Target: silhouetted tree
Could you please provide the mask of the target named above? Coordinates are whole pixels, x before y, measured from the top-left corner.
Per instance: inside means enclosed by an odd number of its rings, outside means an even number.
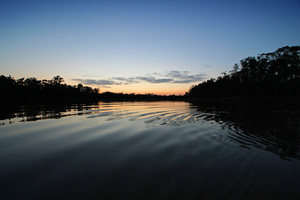
[[[34,77],[26,78],[21,78],[16,81],[15,79],[10,76],[7,77],[1,74],[0,79],[0,101],[54,101],[69,100],[67,101],[76,100],[101,100],[99,99],[108,100],[179,100],[183,99],[183,96],[177,96],[173,95],[167,96],[161,96],[149,93],[145,94],[131,94],[117,93],[107,92],[99,94],[99,88],[92,88],[87,86],[83,86],[81,83],[76,86],[72,86],[65,84],[61,84],[64,82],[63,78],[58,75],[54,77],[50,80],[43,79],[42,81],[38,80]]]
[[[26,78],[21,78],[16,81],[15,79],[10,76],[7,77],[1,74],[0,79],[0,92],[1,90],[0,97],[1,97],[0,101],[36,101],[43,100],[50,101],[48,100],[55,101],[67,99],[71,100],[72,99],[95,99],[99,98],[99,89],[94,89],[90,87],[84,86],[82,84],[78,84],[78,89],[74,86],[70,86],[66,84],[61,84],[64,82],[63,78],[58,75],[53,77],[53,79],[49,80],[43,79],[42,81],[38,80],[34,77]]]
[[[56,76],[54,76],[52,80],[50,82],[51,84],[56,86],[62,84],[60,83],[64,82],[64,79],[58,75]]]
[[[189,97],[202,98],[230,97],[235,96],[250,96],[273,95],[279,95],[300,96],[300,46],[296,46],[290,47],[286,46],[281,48],[276,51],[271,53],[261,54],[256,57],[248,57],[240,61],[240,64],[235,64],[232,71],[228,73],[222,73],[222,75],[216,79],[210,79],[190,88],[189,92]]]
[[[82,84],[78,84],[77,87],[80,92],[83,91],[83,85]]]

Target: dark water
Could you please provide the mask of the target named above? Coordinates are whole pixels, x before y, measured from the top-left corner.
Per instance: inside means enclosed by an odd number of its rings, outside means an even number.
[[[45,105],[39,106],[2,108],[0,119],[0,199],[4,200],[19,199],[300,199],[300,107],[283,107],[264,105],[226,105],[216,106],[183,102],[100,102],[96,104],[80,104],[56,106]]]

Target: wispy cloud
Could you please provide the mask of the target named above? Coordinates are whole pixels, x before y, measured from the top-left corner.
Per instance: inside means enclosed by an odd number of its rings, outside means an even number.
[[[149,77],[143,76],[138,76],[140,77],[135,77],[136,80],[139,80],[151,83],[169,83],[173,81],[173,79],[167,78],[158,78],[150,76]]]
[[[202,73],[196,74],[190,74],[189,71],[178,71],[172,70],[174,71],[167,72],[166,75],[168,77],[174,78],[173,83],[190,83],[202,81],[206,79],[207,78],[206,74]]]
[[[111,79],[115,80],[122,81],[122,84],[125,85],[137,83],[141,83],[140,82],[138,79],[131,77],[127,78],[121,77],[114,77]]]
[[[111,80],[103,80],[87,79],[71,79],[74,81],[82,83],[88,85],[122,85],[122,82],[118,82]]]
[[[71,80],[75,81],[88,85],[101,85],[102,87],[106,87],[114,85],[124,85],[135,84],[143,82],[146,82],[156,84],[163,83],[178,84],[182,84],[198,82],[205,80],[207,78],[206,74],[202,73],[196,74],[192,74],[188,71],[180,71],[172,70],[174,71],[170,71],[162,73],[157,73],[157,72],[150,74],[146,76],[124,77],[114,77],[107,79],[103,80],[103,79],[98,80],[94,79],[79,79],[75,78]]]

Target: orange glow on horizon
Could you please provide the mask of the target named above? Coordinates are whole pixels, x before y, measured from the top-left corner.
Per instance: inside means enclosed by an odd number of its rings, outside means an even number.
[[[148,83],[146,84],[141,84],[122,86],[114,86],[110,88],[101,88],[100,86],[100,93],[108,91],[110,92],[119,93],[124,93],[131,94],[129,93],[142,94],[149,94],[147,93],[158,95],[184,95],[188,90],[189,86],[177,84],[154,84]]]
[[[153,83],[137,83],[139,84],[119,85],[112,85],[108,87],[101,86],[97,85],[82,85],[87,86],[94,88],[98,88],[100,89],[100,93],[109,92],[116,93],[133,94],[131,93],[138,94],[145,94],[166,95],[183,95],[188,91],[192,84],[183,84]],[[79,83],[71,81],[69,82],[73,84],[71,85],[76,85]]]

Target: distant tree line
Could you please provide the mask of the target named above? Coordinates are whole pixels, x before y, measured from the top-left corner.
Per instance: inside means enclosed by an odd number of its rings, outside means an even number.
[[[44,79],[40,80],[34,77],[26,78],[22,78],[15,80],[14,77],[1,75],[0,78],[0,101],[22,102],[51,101],[62,101],[91,100],[157,100],[179,100],[183,99],[183,96],[174,96],[176,95],[164,96],[158,95],[147,93],[149,94],[135,94],[133,93],[129,94],[119,93],[105,92],[100,94],[98,88],[93,88],[80,84],[72,86],[64,83],[64,79],[58,75],[53,77],[53,79],[49,80]]]
[[[232,71],[222,73],[222,75],[216,79],[213,78],[191,87],[189,91],[186,95],[192,98],[210,98],[250,96],[300,96],[300,46],[293,46],[291,47],[287,46],[280,48],[275,52],[261,54],[256,57],[248,57],[240,61],[240,64],[235,64]]]
[[[142,94],[129,93],[131,94],[123,93],[119,93],[105,92],[100,94],[100,99],[109,100],[143,100],[147,101],[149,100],[153,101],[160,100],[169,100],[171,101],[182,100],[186,97],[179,95],[158,95],[150,93]]]
[[[15,80],[14,77],[1,75],[0,78],[0,96],[1,100],[23,101],[46,100],[55,100],[76,99],[93,98],[97,98],[99,94],[99,89],[95,88],[94,89],[90,87],[79,84],[75,86],[68,85],[64,83],[64,79],[58,75],[54,77],[50,80],[42,79],[44,80],[39,80],[34,77],[26,78],[22,78]]]

